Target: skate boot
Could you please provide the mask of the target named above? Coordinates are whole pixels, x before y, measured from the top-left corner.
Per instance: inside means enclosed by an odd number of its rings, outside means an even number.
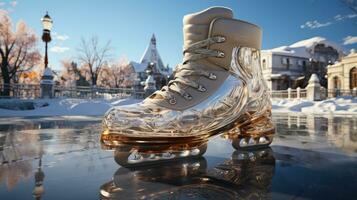
[[[213,7],[198,13],[186,15],[183,20],[184,44],[184,56],[182,64],[176,66],[173,78],[168,85],[157,91],[140,103],[129,105],[114,107],[106,113],[103,122],[103,132],[100,139],[104,145],[115,148],[127,145],[134,146],[121,158],[124,160],[130,157],[131,153],[135,151],[141,153],[149,154],[157,160],[163,153],[174,154],[181,152],[184,156],[202,155],[206,149],[205,144],[210,137],[218,134],[225,133],[235,140],[242,140],[235,145],[236,148],[250,148],[270,145],[275,130],[270,119],[271,104],[266,84],[263,79],[260,64],[261,30],[258,26],[239,20],[233,19],[232,9],[220,7]],[[160,145],[160,153],[150,151],[150,149]],[[140,149],[137,144],[145,144],[148,148]],[[145,158],[138,156],[136,163]]]

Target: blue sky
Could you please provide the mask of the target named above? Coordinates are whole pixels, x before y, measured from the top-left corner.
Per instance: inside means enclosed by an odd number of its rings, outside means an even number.
[[[225,6],[233,9],[235,17],[255,23],[263,28],[263,49],[267,49],[290,44],[300,40],[316,36],[321,36],[338,43],[347,51],[351,48],[357,48],[357,13],[355,13],[339,0],[239,0],[219,1],[197,0],[151,0],[141,1],[129,0],[125,1],[113,0],[62,0],[58,1],[52,0],[0,0],[0,8],[9,10],[10,15],[15,22],[22,19],[40,35],[43,34],[40,19],[47,10],[54,21],[53,33],[57,34],[53,36],[54,40],[49,45],[53,50],[49,52],[50,66],[56,69],[60,69],[59,60],[67,58],[76,58],[76,50],[81,38],[89,38],[96,35],[103,43],[110,39],[113,47],[112,60],[116,60],[123,55],[130,60],[138,61],[149,42],[151,35],[155,33],[159,52],[165,64],[169,63],[171,67],[180,62],[182,58],[182,18],[185,14],[199,11],[211,6]],[[43,52],[43,44],[40,40],[39,49]]]

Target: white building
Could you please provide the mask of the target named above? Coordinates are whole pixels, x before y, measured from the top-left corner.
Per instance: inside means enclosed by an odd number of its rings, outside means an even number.
[[[328,88],[332,90],[344,90],[345,92],[353,89],[357,90],[357,54],[356,52],[353,48],[350,52],[350,54],[344,57],[339,61],[333,64],[328,66]]]
[[[326,66],[331,63],[333,63],[339,59],[344,55],[341,47],[340,46],[321,37],[315,37],[297,42],[289,46],[283,46],[267,50],[262,50],[261,57],[261,62],[263,70],[263,75],[267,82],[268,86],[271,90],[284,90],[288,88],[305,87],[312,73],[316,73],[319,77],[321,86],[327,87],[326,70]]]
[[[147,70],[151,70],[154,78],[156,82],[156,88],[160,88],[167,83],[169,77],[172,73],[172,69],[171,68],[167,66],[165,67],[157,49],[156,44],[156,40],[155,35],[153,35],[148,46],[145,51],[139,62],[137,62],[131,61],[129,65],[133,68],[133,70],[136,74],[136,79],[143,83],[147,78],[148,74]],[[143,84],[142,87],[144,87]]]

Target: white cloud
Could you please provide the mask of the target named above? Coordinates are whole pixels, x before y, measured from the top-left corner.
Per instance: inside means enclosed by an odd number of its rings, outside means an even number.
[[[61,35],[55,32],[53,33],[54,39],[55,39],[59,40],[64,41],[70,38],[69,37],[69,36],[65,34]]]
[[[344,19],[345,18],[341,15],[339,14],[334,17],[334,18],[336,21],[340,21]]]
[[[12,7],[16,7],[18,4],[18,2],[16,1],[11,1],[10,4]]]
[[[334,23],[345,20],[346,19],[351,19],[357,17],[357,14],[349,14],[345,15],[337,14],[339,15],[335,15],[333,20],[322,23],[316,20],[308,21],[301,25],[300,26],[301,29],[307,28],[314,29],[329,26],[333,24]]]
[[[59,40],[64,41],[70,38],[69,37],[68,35],[57,35],[55,38]]]
[[[357,17],[357,14],[350,14],[346,16],[346,17],[350,19],[353,18]]]
[[[302,25],[299,27],[303,29],[305,28],[309,28],[312,29],[324,27],[328,26],[332,24],[332,22],[327,22],[323,23],[316,21],[318,20],[315,20],[311,21],[304,22],[306,23]]]
[[[337,21],[341,21],[345,19],[351,19],[357,17],[357,14],[353,14],[343,15],[339,14],[337,15],[333,18]]]
[[[356,44],[357,42],[357,36],[348,36],[344,38],[343,37],[343,42],[344,40],[343,44],[346,45]]]
[[[62,53],[67,51],[70,49],[67,47],[55,46],[49,49],[51,50],[49,51],[57,53]]]

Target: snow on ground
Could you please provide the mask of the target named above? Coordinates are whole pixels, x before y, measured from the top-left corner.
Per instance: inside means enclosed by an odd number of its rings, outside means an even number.
[[[320,101],[298,100],[299,99],[291,100],[284,99],[276,100],[272,100],[272,113],[284,113],[299,112],[311,114],[336,114],[334,115],[357,114],[357,98],[349,97],[340,97],[338,98],[333,98]]]
[[[0,117],[18,117],[49,116],[101,116],[110,108],[114,106],[123,105],[140,102],[142,100],[134,99],[76,99],[67,98],[62,99],[50,99],[28,100],[12,100],[0,99],[0,105],[6,105],[11,103],[12,107],[17,102],[34,102],[35,109],[31,110],[18,110],[0,109]],[[311,114],[328,114],[341,115],[350,114],[357,115],[357,98],[349,97],[342,97],[329,99],[322,101],[296,100],[279,99],[281,100],[272,100],[272,113],[299,113],[299,112]]]
[[[134,103],[141,101],[136,99],[119,99],[114,100],[100,99],[74,99],[68,98],[66,99],[50,99],[28,100],[22,100],[28,102],[35,102],[36,105],[34,110],[16,110],[0,109],[0,117],[15,117],[22,116],[20,117],[33,116],[84,116],[97,116],[102,115],[110,108],[114,106],[120,105],[124,105]],[[6,103],[9,101],[17,101],[21,102],[21,100],[9,100],[1,99],[0,103]],[[47,106],[43,106],[47,104]]]

